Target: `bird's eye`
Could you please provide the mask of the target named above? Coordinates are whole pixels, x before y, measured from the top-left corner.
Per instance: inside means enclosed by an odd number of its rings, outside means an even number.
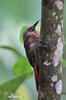
[[[32,28],[28,28],[28,32],[30,32],[34,31],[34,28],[30,27]]]
[[[32,29],[28,28],[28,32],[31,32],[31,30]]]

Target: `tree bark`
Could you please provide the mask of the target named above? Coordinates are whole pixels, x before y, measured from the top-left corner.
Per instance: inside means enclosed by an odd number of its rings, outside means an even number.
[[[42,8],[41,23],[40,41],[40,56],[41,61],[40,65],[39,86],[39,91],[38,100],[60,100],[62,91],[62,81],[61,77],[62,71],[62,66],[61,62],[62,60],[63,46],[62,35],[61,35],[63,27],[63,12],[64,4],[64,0],[42,0]]]

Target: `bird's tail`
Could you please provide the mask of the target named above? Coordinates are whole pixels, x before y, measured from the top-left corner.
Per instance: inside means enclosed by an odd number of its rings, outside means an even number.
[[[39,84],[39,74],[36,66],[34,66],[34,71],[35,75],[36,87],[36,88],[38,92]]]

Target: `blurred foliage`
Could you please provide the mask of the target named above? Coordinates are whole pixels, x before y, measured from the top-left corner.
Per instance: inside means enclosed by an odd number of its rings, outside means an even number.
[[[16,54],[20,57],[22,57],[18,59],[18,62],[17,60],[13,67],[13,72],[18,76],[20,76],[15,78],[16,79],[12,79],[12,80],[7,82],[0,86],[0,96],[1,100],[9,100],[9,97],[14,95],[11,94],[15,93],[16,90],[22,82],[24,82],[25,79],[30,78],[33,74],[32,68],[29,63],[27,57],[23,56],[22,55],[17,49],[10,46],[6,46],[2,45],[1,44],[0,49],[3,49],[10,50],[10,51],[15,53]],[[23,33],[27,27],[28,26],[24,26],[21,31],[20,34],[20,40],[22,44],[23,42]],[[26,95],[24,94],[27,93],[27,95],[24,100],[26,100],[26,97],[27,98],[31,98],[28,96],[28,92],[26,92],[28,90],[25,90],[25,93],[23,92],[24,96]],[[19,91],[19,89],[18,89],[16,93],[20,92]],[[24,89],[22,90],[24,91],[25,87],[23,87]],[[17,99],[20,100],[22,99]],[[21,90],[20,91],[21,93]],[[28,100],[30,99],[27,99]]]
[[[35,21],[40,18],[41,8],[41,0],[5,0],[7,1],[3,0],[0,0],[0,7],[2,11],[1,12],[1,16],[0,17],[3,17],[8,15],[9,16],[12,18],[13,17],[15,21],[16,19],[16,24],[18,21],[18,23],[22,21],[22,23],[28,21],[28,22],[33,20],[34,21]]]
[[[22,57],[19,59],[18,60],[15,65],[14,64],[13,70],[16,75],[20,75],[25,73],[29,73],[32,72],[32,68],[28,61],[27,57],[23,57],[25,56]]]
[[[2,45],[1,47],[0,45],[0,49],[4,49],[9,50],[13,52],[19,56],[21,57],[22,55],[17,49],[9,46],[6,46]]]
[[[19,96],[23,96],[20,98],[15,99],[17,100],[31,100],[31,96],[29,91],[27,87],[23,84],[19,86],[16,91],[16,95]]]
[[[25,74],[23,74],[20,76],[16,78],[11,80],[12,81],[7,82],[4,84],[0,86],[0,96],[1,100],[7,100],[9,94],[10,95],[14,93],[15,93],[16,90],[21,83],[25,81],[24,80],[30,77],[31,75],[32,77],[32,72]]]
[[[23,42],[23,32],[29,27],[27,26],[23,26],[20,33],[20,40],[22,44]]]

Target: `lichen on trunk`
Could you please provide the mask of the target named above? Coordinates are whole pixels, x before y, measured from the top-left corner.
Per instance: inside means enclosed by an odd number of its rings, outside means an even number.
[[[42,0],[42,8],[41,23],[40,41],[40,55],[41,59],[40,68],[40,73],[39,78],[40,76],[39,85],[39,91],[38,100],[60,100],[62,89],[62,78],[61,80],[62,67],[61,60],[62,62],[63,46],[62,35],[63,25],[63,15],[64,1],[62,0]]]

